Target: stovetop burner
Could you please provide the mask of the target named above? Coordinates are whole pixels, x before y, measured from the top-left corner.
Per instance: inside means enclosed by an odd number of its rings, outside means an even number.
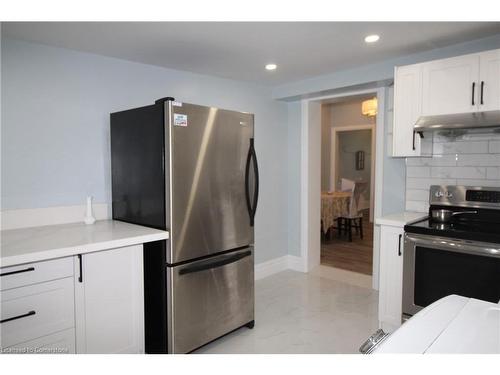
[[[475,241],[496,243],[500,243],[500,223],[496,222],[490,222],[458,220],[447,223],[440,223],[434,222],[430,219],[421,221],[405,226],[405,231],[411,233],[431,235],[443,237],[455,238]]]
[[[471,187],[463,186],[445,186],[433,185],[430,190],[430,199],[429,218],[406,226],[404,228],[406,232],[452,238],[483,242],[500,243],[500,188]],[[466,214],[453,216],[449,223],[444,223],[435,222],[430,219],[432,209],[447,209],[455,212],[460,211],[470,211],[472,208],[478,214]]]

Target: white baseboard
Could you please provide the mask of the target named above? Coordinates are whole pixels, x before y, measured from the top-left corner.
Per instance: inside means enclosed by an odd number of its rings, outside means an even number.
[[[86,205],[77,205],[73,206],[64,206],[43,208],[8,210],[1,211],[1,221],[0,226],[2,230],[16,229],[39,226],[71,223],[83,221],[86,209]],[[110,218],[109,205],[106,203],[97,203],[93,204],[93,214],[97,220],[105,220]]]
[[[307,272],[307,268],[303,258],[296,256],[291,255],[287,255],[287,261],[288,269],[301,272]]]
[[[295,256],[291,255],[286,255],[278,258],[275,258],[265,262],[261,263],[255,265],[255,280],[258,280],[286,270],[293,270],[301,272],[305,272],[305,264],[300,257]]]
[[[288,269],[287,255],[281,257],[272,259],[268,261],[261,263],[255,265],[254,275],[256,280],[262,279],[271,275]]]

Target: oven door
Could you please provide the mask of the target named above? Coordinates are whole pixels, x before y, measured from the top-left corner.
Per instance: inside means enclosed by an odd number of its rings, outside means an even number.
[[[404,242],[403,277],[403,317],[412,316],[423,308],[443,297],[454,294],[496,303],[500,300],[500,245],[425,235],[405,233]]]

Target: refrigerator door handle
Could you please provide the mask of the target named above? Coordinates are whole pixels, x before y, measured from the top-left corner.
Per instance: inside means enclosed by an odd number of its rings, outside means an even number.
[[[250,225],[254,227],[254,220],[256,212],[257,205],[259,192],[259,177],[257,160],[254,145],[254,139],[250,138],[250,144],[246,162],[245,175],[245,194],[247,206],[250,218]],[[249,175],[250,171],[250,164],[253,160],[254,180],[255,178],[254,187],[254,195],[252,201],[250,199]]]
[[[252,213],[251,226],[253,226],[257,207],[259,192],[259,174],[258,167],[257,158],[254,146],[254,140],[252,137],[251,142],[251,147],[253,158],[254,176],[255,184],[254,188],[253,207]]]
[[[251,255],[252,251],[248,249],[247,251],[215,260],[210,260],[205,262],[201,262],[197,264],[183,268],[179,271],[179,275],[181,275],[199,272],[216,268],[224,266],[238,261],[242,259]]]

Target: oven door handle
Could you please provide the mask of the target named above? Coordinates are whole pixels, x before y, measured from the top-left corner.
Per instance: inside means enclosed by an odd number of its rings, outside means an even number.
[[[435,249],[449,251],[471,254],[472,255],[479,255],[500,258],[500,246],[495,244],[490,243],[478,242],[472,243],[468,241],[435,236],[420,235],[416,235],[408,233],[405,233],[405,239],[410,241],[417,246],[424,246]]]

